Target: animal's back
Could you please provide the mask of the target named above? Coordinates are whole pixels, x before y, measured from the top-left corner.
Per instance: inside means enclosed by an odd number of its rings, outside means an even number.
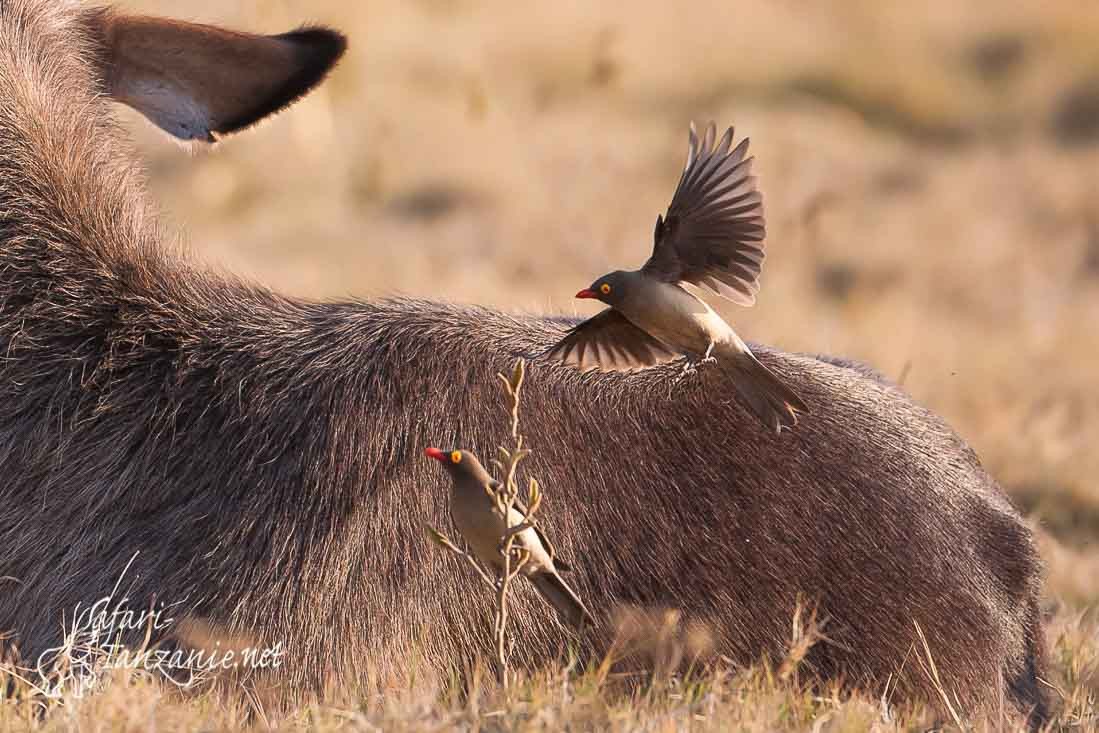
[[[930,643],[937,663],[965,699],[991,701],[997,679],[1013,686],[1041,664],[1037,607],[1041,570],[1030,532],[969,448],[936,416],[912,402],[901,390],[849,367],[754,346],[763,361],[803,394],[814,410],[796,429],[775,437],[756,423],[733,399],[733,386],[719,370],[703,370],[700,379],[672,388],[676,366],[635,375],[580,374],[533,359],[522,414],[535,451],[529,467],[549,488],[544,517],[564,556],[580,558],[578,589],[592,607],[606,609],[620,602],[677,606],[718,626],[727,653],[743,662],[781,653],[789,638],[790,617],[798,600],[818,605],[832,643],[821,643],[810,659],[823,673],[841,673],[868,686],[883,683],[918,646],[917,624]],[[423,381],[425,424],[452,434],[481,452],[490,452],[504,434],[506,417],[490,379],[513,355],[536,356],[560,333],[559,322],[418,304],[415,319],[428,321],[436,350],[453,369]],[[548,650],[558,642],[533,625],[525,637]],[[412,488],[397,470],[391,489],[402,494]],[[1034,680],[1020,704],[1041,701]],[[905,675],[916,688],[924,684],[916,664]]]
[[[557,322],[416,302],[387,303],[302,306],[282,314],[287,323],[230,328],[230,312],[215,328],[158,322],[158,334],[181,348],[178,358],[135,363],[108,394],[134,397],[93,418],[102,385],[71,383],[54,396],[78,410],[61,428],[62,453],[46,475],[27,470],[28,441],[54,426],[50,399],[9,404],[22,418],[4,423],[2,460],[10,499],[0,540],[18,550],[4,571],[26,581],[0,601],[0,621],[30,654],[56,643],[59,616],[110,592],[125,561],[137,551],[130,599],[188,599],[180,609],[267,641],[283,640],[300,654],[283,673],[298,684],[315,684],[329,676],[350,681],[372,662],[383,667],[419,650],[448,665],[490,649],[487,596],[471,593],[467,570],[422,542],[422,522],[447,526],[447,489],[419,454],[425,444],[461,444],[488,456],[506,434],[508,417],[493,376],[518,356],[533,357],[521,413],[534,453],[527,465],[548,489],[541,517],[560,552],[577,566],[569,582],[604,621],[620,603],[677,607],[714,627],[722,652],[742,663],[782,655],[797,602],[818,606],[830,640],[815,647],[807,662],[819,673],[876,689],[916,650],[918,623],[937,662],[964,702],[988,703],[1000,679],[1025,707],[1039,700],[1034,676],[1040,669],[1037,560],[1029,532],[969,450],[943,423],[892,387],[817,359],[759,349],[760,357],[804,395],[814,412],[793,430],[774,437],[741,409],[720,369],[672,389],[676,366],[633,375],[577,373],[535,358],[562,332]],[[564,639],[525,591],[516,619],[525,659],[534,664],[559,654]],[[30,359],[5,364],[8,379],[39,367]],[[226,299],[245,313],[264,301]],[[911,664],[904,673],[915,689],[925,684]],[[188,357],[184,341],[213,351]]]

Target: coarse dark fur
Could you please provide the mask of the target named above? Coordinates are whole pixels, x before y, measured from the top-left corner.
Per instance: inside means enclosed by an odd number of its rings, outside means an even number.
[[[28,658],[60,642],[62,617],[108,594],[132,558],[123,588],[132,605],[179,602],[172,616],[194,615],[288,650],[280,675],[288,691],[364,682],[367,668],[397,671],[413,649],[443,665],[462,664],[490,647],[490,596],[472,591],[468,570],[424,541],[423,524],[447,527],[445,481],[421,454],[425,445],[461,445],[488,456],[505,435],[508,418],[494,374],[522,356],[531,360],[521,415],[536,452],[527,465],[548,489],[542,522],[576,569],[568,579],[599,617],[622,603],[674,606],[713,625],[721,652],[741,663],[782,656],[798,597],[818,603],[831,642],[817,644],[806,661],[820,674],[879,692],[901,670],[908,694],[937,701],[919,665],[916,624],[923,630],[944,684],[964,705],[994,707],[1002,691],[1018,709],[1044,717],[1040,566],[1032,534],[970,449],[940,419],[858,365],[752,347],[811,406],[812,414],[791,431],[772,436],[733,399],[734,387],[714,368],[670,390],[678,366],[631,375],[579,373],[538,360],[571,322],[414,300],[324,303],[288,299],[262,288],[196,269],[170,254],[148,211],[132,159],[101,97],[83,12],[51,3],[0,0],[0,548],[0,622]],[[524,587],[515,620],[521,658],[538,665],[560,652],[562,633]]]

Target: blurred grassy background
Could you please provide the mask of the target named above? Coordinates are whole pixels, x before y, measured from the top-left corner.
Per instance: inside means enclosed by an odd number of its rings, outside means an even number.
[[[687,123],[713,119],[751,137],[769,217],[768,255],[758,307],[723,310],[745,337],[793,350],[839,353],[865,360],[904,384],[918,400],[948,417],[1043,531],[1051,597],[1078,609],[1099,599],[1099,9],[1075,0],[1015,2],[935,0],[919,6],[863,0],[818,5],[790,0],[693,3],[682,9],[657,0],[620,5],[563,0],[551,3],[474,2],[470,0],[268,0],[256,2],[130,0],[127,9],[276,33],[307,21],[329,24],[350,35],[350,53],[326,85],[285,115],[191,158],[132,114],[126,114],[149,162],[152,193],[198,258],[300,296],[337,297],[404,293],[534,311],[591,313],[570,295],[606,269],[640,263],[648,254],[655,217],[666,205],[685,156]]]

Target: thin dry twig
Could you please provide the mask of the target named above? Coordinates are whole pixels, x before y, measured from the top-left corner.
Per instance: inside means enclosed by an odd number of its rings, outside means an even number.
[[[519,485],[516,477],[519,463],[530,454],[519,428],[519,410],[522,387],[525,375],[525,361],[518,359],[509,378],[503,374],[497,375],[504,385],[509,401],[511,435],[514,443],[511,449],[501,446],[497,449],[501,459],[491,461],[505,477],[497,490],[486,487],[498,511],[505,519],[506,530],[500,541],[502,567],[492,576],[472,554],[456,545],[444,534],[433,527],[427,527],[428,536],[437,544],[452,553],[465,559],[483,581],[496,592],[496,603],[494,629],[495,649],[502,682],[505,687],[509,684],[507,629],[511,583],[522,571],[529,558],[529,552],[515,546],[516,537],[524,531],[536,526],[534,515],[539,509],[543,494],[537,481],[531,477],[528,486],[528,504],[525,519],[511,526],[511,512],[518,500]],[[552,557],[553,548],[547,548]]]
[[[540,491],[528,496],[529,504],[525,519],[514,526],[510,525],[512,511],[517,501],[519,490],[516,474],[520,462],[529,455],[530,451],[524,447],[524,439],[519,430],[519,409],[523,382],[525,375],[525,362],[520,358],[514,366],[510,380],[502,374],[498,374],[510,399],[511,434],[515,443],[511,451],[501,446],[500,453],[507,461],[504,480],[500,490],[494,494],[497,509],[505,519],[506,530],[500,548],[503,558],[503,563],[497,597],[496,651],[505,687],[509,681],[506,636],[508,613],[508,595],[512,580],[521,573],[524,566],[529,560],[529,553],[513,546],[517,537],[525,529],[535,526],[534,514],[540,501]],[[536,481],[530,487],[537,487]]]
[[[429,525],[426,529],[430,539],[440,546],[458,556],[464,558],[477,573],[480,578],[491,588],[495,590],[496,586],[496,582],[485,570],[472,554],[458,547],[445,535]]]

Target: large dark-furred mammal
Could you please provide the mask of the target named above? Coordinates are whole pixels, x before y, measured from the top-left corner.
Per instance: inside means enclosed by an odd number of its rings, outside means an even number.
[[[341,38],[320,28],[268,38],[124,16],[45,0],[0,0],[0,548],[0,626],[30,659],[60,641],[62,618],[110,593],[131,560],[122,588],[132,605],[178,601],[173,616],[196,616],[287,650],[279,673],[287,691],[363,681],[368,669],[396,672],[414,649],[445,665],[490,649],[489,598],[470,589],[468,570],[424,541],[422,522],[444,526],[447,491],[421,454],[427,444],[460,444],[490,455],[508,425],[493,375],[521,356],[532,358],[523,407],[525,429],[537,450],[528,465],[549,490],[542,521],[577,567],[569,580],[598,617],[622,603],[676,606],[713,626],[721,652],[740,662],[781,655],[797,598],[817,603],[832,642],[817,644],[807,661],[819,674],[878,691],[901,669],[913,694],[935,698],[914,659],[921,627],[946,688],[966,705],[994,705],[1002,692],[1020,709],[1043,713],[1039,562],[1031,533],[970,449],[940,420],[895,388],[843,363],[752,347],[812,408],[812,417],[781,437],[768,433],[733,398],[733,385],[716,369],[669,394],[678,365],[632,375],[584,374],[537,359],[573,322],[411,300],[310,303],[196,268],[168,254],[149,211],[132,155],[111,120],[110,97],[122,99],[180,138],[206,140],[249,124],[297,97],[320,79],[342,51]],[[540,604],[521,588],[516,623],[522,658],[536,664],[559,652],[561,640]]]

